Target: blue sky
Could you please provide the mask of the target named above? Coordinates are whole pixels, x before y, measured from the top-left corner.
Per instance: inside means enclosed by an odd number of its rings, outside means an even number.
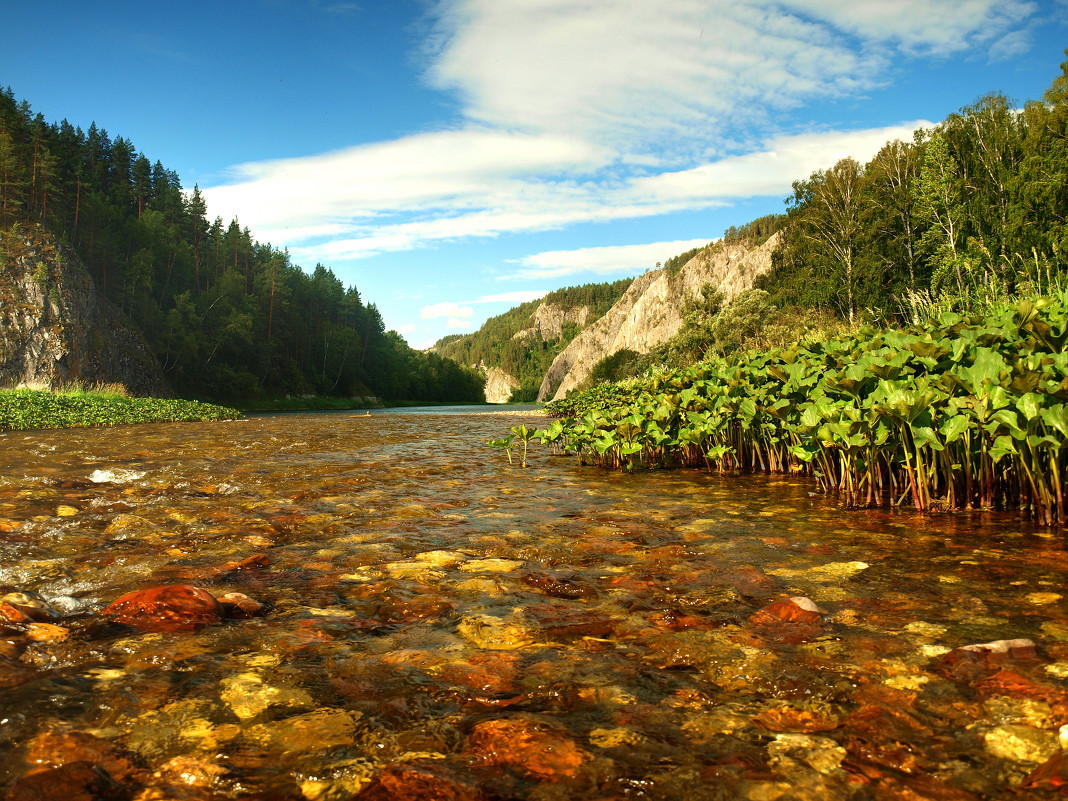
[[[209,217],[236,218],[260,240],[289,250],[294,262],[310,270],[319,261],[359,290],[414,347],[425,347],[444,334],[475,330],[486,318],[554,288],[633,275],[759,215],[781,211],[792,182],[849,154],[865,162],[888,139],[905,138],[994,90],[1020,102],[1038,98],[1058,73],[1068,39],[1068,0],[670,0],[390,0],[254,0],[219,3],[0,2],[0,82],[52,122],[65,118],[85,129],[93,121],[179,174],[187,190],[198,184],[207,198]]]

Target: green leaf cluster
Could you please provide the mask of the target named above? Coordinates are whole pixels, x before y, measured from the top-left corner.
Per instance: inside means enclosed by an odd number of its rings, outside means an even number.
[[[0,431],[106,426],[154,422],[196,422],[237,419],[243,416],[237,410],[196,401],[153,398],[126,397],[118,394],[80,393],[54,393],[39,390],[17,389],[0,391]]]
[[[1068,465],[1068,293],[1019,300],[1013,307],[981,317],[945,312],[934,325],[882,330],[867,326],[835,339],[715,357],[685,368],[655,370],[643,378],[601,386],[546,406],[546,411],[561,418],[538,436],[542,441],[578,454],[583,461],[611,468],[703,466],[712,471],[800,472],[812,476],[823,491],[838,493],[846,506],[913,504],[916,509],[1018,508],[1047,525],[1065,521],[1064,479]]]

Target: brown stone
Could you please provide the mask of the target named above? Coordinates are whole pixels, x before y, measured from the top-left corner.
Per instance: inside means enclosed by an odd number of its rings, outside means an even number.
[[[506,766],[516,768],[532,777],[540,779],[557,779],[574,777],[583,763],[590,758],[559,726],[525,716],[486,721],[475,726],[469,738],[468,747],[478,760],[488,766]]]
[[[832,714],[823,714],[813,711],[786,706],[775,708],[767,709],[752,718],[753,722],[770,731],[781,732],[800,732],[807,733],[833,730],[839,726],[839,719]]]
[[[127,801],[130,795],[127,789],[114,780],[105,770],[89,761],[77,761],[25,776],[16,782],[7,795],[7,801]]]
[[[45,731],[31,741],[27,754],[27,762],[45,766],[54,767],[76,762],[86,762],[93,763],[105,770],[111,776],[120,781],[125,781],[138,772],[138,767],[134,764],[132,755],[110,741],[85,732],[60,730]]]
[[[219,597],[218,601],[222,607],[224,616],[229,619],[242,619],[265,616],[268,608],[263,604],[242,593],[236,592],[230,592]]]
[[[822,623],[823,617],[817,606],[810,599],[802,597],[796,597],[774,602],[766,606],[751,616],[750,621],[759,624],[774,624],[778,622],[795,623],[810,625]]]
[[[970,682],[990,672],[998,670],[1003,665],[1032,661],[1037,658],[1037,649],[1032,639],[1019,639],[1001,640],[959,647],[939,657],[935,668],[937,672],[953,680]]]
[[[1068,751],[1062,750],[1029,774],[1022,783],[1022,787],[1029,789],[1055,789],[1062,793],[1068,792]]]
[[[448,767],[429,760],[415,760],[410,762],[389,766],[376,775],[372,782],[354,797],[354,801],[478,801],[484,797],[478,787],[454,774]]]
[[[480,693],[495,695],[511,693],[515,690],[514,683],[522,657],[513,653],[492,651],[474,655],[467,661],[448,664],[441,671],[442,678],[452,683],[465,686]]]
[[[550,638],[557,640],[568,640],[586,636],[601,638],[608,636],[614,631],[616,621],[610,616],[592,612],[583,606],[551,603],[531,604],[523,608],[525,616],[536,623]]]
[[[538,589],[546,595],[553,597],[572,600],[596,597],[597,593],[592,587],[574,582],[567,578],[541,571],[533,571],[522,575],[521,580],[530,586]]]
[[[178,584],[127,593],[112,603],[103,613],[120,623],[151,631],[173,631],[194,630],[203,626],[218,623],[223,617],[223,607],[209,592],[189,585]]]

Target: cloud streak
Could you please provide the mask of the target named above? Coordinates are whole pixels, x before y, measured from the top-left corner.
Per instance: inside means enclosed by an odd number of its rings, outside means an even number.
[[[239,217],[260,239],[288,246],[298,263],[333,262],[428,247],[440,243],[698,210],[753,197],[789,194],[790,183],[847,155],[866,161],[888,139],[909,137],[921,120],[886,128],[846,131],[777,131],[766,123],[779,111],[822,99],[854,96],[880,84],[892,59],[901,55],[936,57],[980,46],[993,55],[1026,47],[1025,27],[1037,8],[1026,0],[871,0],[674,0],[668,5],[632,0],[581,3],[570,0],[441,0],[435,8],[425,55],[427,82],[461,99],[462,119],[451,127],[305,157],[244,164],[233,167],[224,185],[202,188],[212,216]]]

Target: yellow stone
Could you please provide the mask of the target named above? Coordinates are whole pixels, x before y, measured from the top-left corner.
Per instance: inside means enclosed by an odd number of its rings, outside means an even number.
[[[58,505],[56,514],[60,517],[68,517],[73,516],[79,513],[79,510],[75,507],[67,505]]]

